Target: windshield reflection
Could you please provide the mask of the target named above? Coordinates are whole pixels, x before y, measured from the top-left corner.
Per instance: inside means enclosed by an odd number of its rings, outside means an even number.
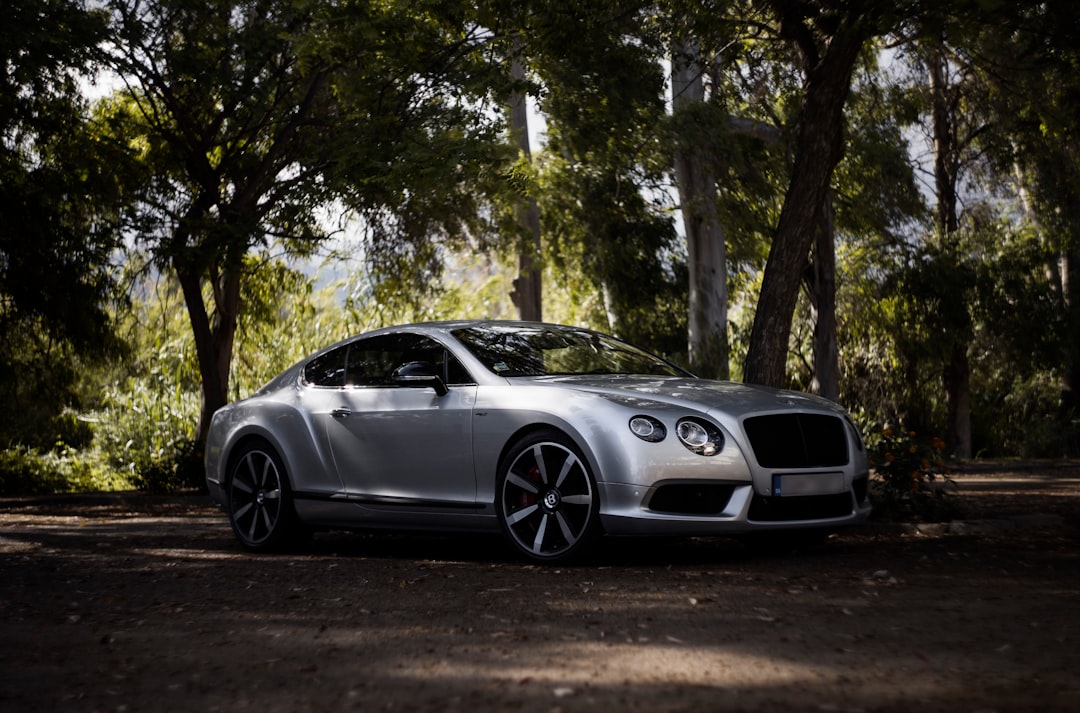
[[[612,337],[587,330],[547,325],[534,327],[508,326],[473,326],[454,330],[452,334],[493,373],[504,377],[581,375],[590,374],[641,374],[671,376],[688,376],[685,372],[658,357]]]

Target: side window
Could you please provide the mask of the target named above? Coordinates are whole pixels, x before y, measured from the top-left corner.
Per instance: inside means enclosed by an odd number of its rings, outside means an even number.
[[[339,347],[310,361],[304,369],[304,378],[306,383],[313,386],[339,388],[345,384],[345,372],[347,347]]]
[[[355,341],[349,347],[345,380],[346,386],[394,386],[393,373],[397,368],[406,363],[416,361],[427,361],[439,367],[448,384],[475,383],[458,361],[450,355],[442,345],[426,336],[410,334],[393,334],[368,338]]]
[[[393,386],[392,372],[399,365],[394,363],[400,350],[396,343],[399,339],[399,335],[387,335],[354,341],[349,348],[345,382],[347,386]]]

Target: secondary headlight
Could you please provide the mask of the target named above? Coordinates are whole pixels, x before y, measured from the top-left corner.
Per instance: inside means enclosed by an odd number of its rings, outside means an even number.
[[[722,450],[724,443],[724,436],[717,427],[706,421],[698,419],[684,418],[679,421],[676,426],[676,434],[681,443],[690,450],[700,455],[710,456],[715,455]]]
[[[663,440],[666,436],[666,429],[662,423],[655,417],[639,415],[630,419],[629,424],[630,430],[638,437],[648,442],[658,442]]]

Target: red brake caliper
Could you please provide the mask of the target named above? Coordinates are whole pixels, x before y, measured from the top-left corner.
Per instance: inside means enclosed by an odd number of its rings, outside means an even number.
[[[522,491],[519,497],[520,503],[520,507],[526,507],[533,504],[537,501],[536,495],[525,491]],[[538,484],[542,483],[539,468],[535,465],[526,473],[529,480]]]

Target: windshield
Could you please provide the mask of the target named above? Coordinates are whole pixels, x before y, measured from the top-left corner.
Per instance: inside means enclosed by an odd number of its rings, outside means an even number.
[[[612,337],[586,330],[546,325],[533,327],[515,325],[497,326],[466,327],[454,330],[453,335],[492,372],[503,377],[602,374],[636,374],[684,376],[688,374],[658,357]]]

